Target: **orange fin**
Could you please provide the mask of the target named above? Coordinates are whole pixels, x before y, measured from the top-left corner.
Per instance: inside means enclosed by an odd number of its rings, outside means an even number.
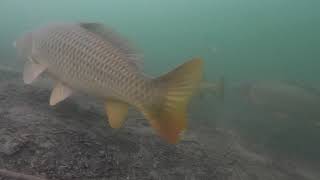
[[[124,121],[127,116],[128,112],[128,104],[120,101],[114,100],[108,100],[106,103],[105,108],[108,118],[109,123],[112,128],[120,128],[122,125]]]
[[[157,86],[161,91],[161,97],[157,101],[142,108],[142,111],[146,117],[146,118],[150,120],[152,126],[158,133],[158,134],[168,142],[172,144],[178,143],[180,139],[181,134],[187,127],[187,107],[191,98],[199,87],[199,85],[202,79],[202,71],[203,63],[202,59],[196,58],[178,67],[172,71],[154,80]]]

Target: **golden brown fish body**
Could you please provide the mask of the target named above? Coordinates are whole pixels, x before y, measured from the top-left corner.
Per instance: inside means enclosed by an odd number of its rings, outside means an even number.
[[[113,38],[117,41],[116,37],[109,37],[109,42],[100,36],[80,26],[80,24],[59,24],[52,26],[48,26],[38,30],[32,34],[33,44],[31,57],[35,61],[40,64],[47,66],[47,71],[56,79],[69,86],[73,89],[77,89],[90,94],[101,97],[118,99],[126,102],[135,103],[139,100],[143,101],[150,98],[150,88],[146,88],[151,85],[149,78],[145,77],[138,69],[139,63],[134,54],[127,55],[120,47],[114,47]],[[145,97],[149,94],[149,98]]]
[[[106,99],[106,110],[110,124],[114,128],[120,127],[126,116],[128,106],[132,105],[138,108],[150,121],[153,127],[156,128],[160,135],[170,142],[174,143],[178,141],[180,132],[186,128],[186,120],[185,111],[188,104],[189,100],[198,86],[202,76],[202,60],[195,59],[186,63],[165,75],[157,78],[152,78],[148,77],[141,71],[139,55],[121,38],[113,32],[100,24],[94,23],[64,23],[48,25],[26,34],[15,43],[19,53],[27,59],[24,71],[24,82],[28,84],[32,82],[42,73],[46,72],[58,82],[53,90],[50,100],[50,105],[54,105],[68,97],[76,90]]]

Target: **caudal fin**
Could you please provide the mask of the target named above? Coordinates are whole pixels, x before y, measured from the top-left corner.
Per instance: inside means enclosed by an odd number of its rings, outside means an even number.
[[[159,89],[161,93],[159,94],[160,98],[155,98],[158,100],[151,105],[147,105],[143,107],[142,111],[148,120],[150,120],[152,127],[155,128],[159,135],[163,138],[168,142],[173,144],[178,142],[180,139],[180,133],[187,128],[187,123],[187,112],[186,114],[188,104],[191,98],[197,89],[202,79],[203,63],[202,59],[196,58],[187,62],[168,73],[154,80],[154,82]]]

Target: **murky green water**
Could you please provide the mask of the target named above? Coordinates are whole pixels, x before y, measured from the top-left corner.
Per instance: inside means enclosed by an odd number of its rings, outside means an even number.
[[[169,68],[185,61],[193,56],[202,56],[206,61],[206,72],[207,76],[224,75],[230,79],[283,78],[310,80],[319,80],[317,73],[319,68],[320,46],[320,23],[319,2],[314,0],[303,1],[277,0],[265,1],[243,0],[211,0],[189,1],[183,0],[169,1],[127,0],[102,2],[98,0],[88,1],[83,0],[55,1],[30,0],[26,1],[14,0],[2,0],[0,9],[1,35],[1,49],[11,51],[11,44],[18,34],[42,24],[52,21],[97,21],[105,23],[115,28],[133,41],[144,52],[147,70],[153,73],[160,73]]]
[[[315,87],[320,87],[320,1],[314,0],[299,1],[295,0],[202,0],[197,1],[179,0],[110,0],[106,1],[98,0],[57,0],[53,1],[35,0],[0,0],[0,42],[1,64],[16,68],[20,70],[23,64],[17,60],[12,44],[19,35],[40,25],[54,21],[92,21],[104,23],[112,27],[132,41],[143,52],[145,68],[148,73],[158,75],[165,72],[195,56],[202,56],[205,61],[205,73],[206,79],[215,80],[223,75],[227,80],[228,86],[232,86],[232,82],[256,80],[295,80],[308,83]],[[272,130],[265,129],[260,132],[256,127],[263,128],[259,122],[254,128],[252,122],[245,120],[238,126],[252,133],[248,136],[264,137],[261,133],[265,131],[273,140],[267,144],[289,152],[296,150],[302,155],[315,156],[320,149],[317,145],[311,146],[320,138],[320,134],[313,128],[308,135],[309,128],[294,134],[291,139],[289,134],[273,133],[276,123],[264,127]],[[205,119],[215,118],[207,104],[202,104],[203,108],[196,108]],[[224,113],[228,113],[240,108],[226,105]],[[288,146],[283,149],[284,142],[288,142]],[[308,118],[319,118],[313,116]]]

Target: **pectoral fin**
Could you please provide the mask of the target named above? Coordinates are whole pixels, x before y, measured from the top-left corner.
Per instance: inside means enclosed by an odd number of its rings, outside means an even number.
[[[29,60],[27,60],[24,67],[23,78],[24,83],[29,84],[30,84],[43,72],[48,68],[44,65],[39,64],[34,62],[30,57]]]
[[[51,106],[55,105],[60,102],[64,100],[70,96],[72,95],[72,90],[68,87],[59,82],[60,83],[57,83],[53,90],[51,94],[50,100],[50,104]]]
[[[112,100],[108,100],[105,105],[105,109],[108,117],[109,123],[112,128],[120,128],[122,125],[124,121],[127,116],[128,112],[128,104],[120,101]]]

